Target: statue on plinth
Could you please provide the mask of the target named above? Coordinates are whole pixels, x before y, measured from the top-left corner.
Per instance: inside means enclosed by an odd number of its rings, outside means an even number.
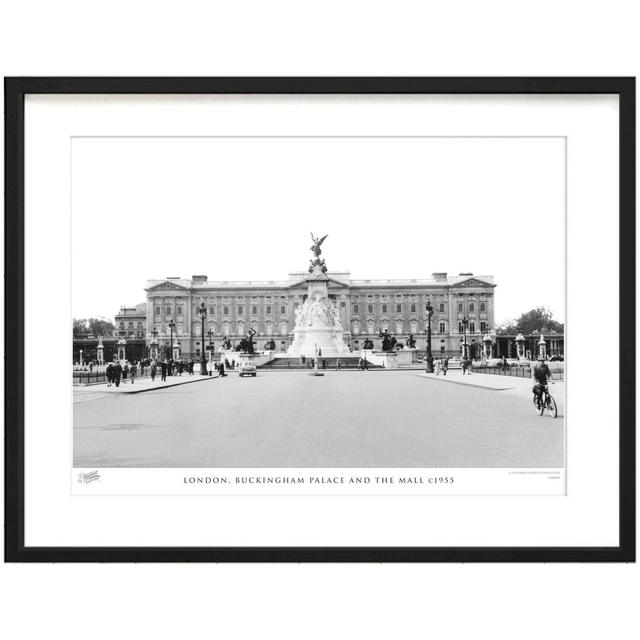
[[[224,350],[230,350],[232,349],[232,345],[230,340],[228,337],[223,340],[221,349],[222,348]]]
[[[414,334],[409,334],[408,338],[407,339],[407,346],[410,348],[415,348],[416,344],[416,341],[413,335]]]
[[[388,352],[393,351],[394,347],[396,346],[397,342],[396,338],[388,333],[388,329],[386,329],[378,335],[382,340],[382,348],[383,352]]]
[[[322,273],[326,273],[327,271],[325,260],[320,258],[321,252],[321,246],[328,234],[319,239],[315,237],[312,232],[311,235],[313,244],[310,248],[316,258],[310,261],[309,270],[308,268],[309,274],[313,272],[315,267],[320,267]]]
[[[366,338],[363,343],[363,347],[362,345],[363,350],[373,350],[374,347],[372,339]]]
[[[245,337],[241,339],[235,350],[245,353],[253,354],[255,351],[253,337],[257,332],[253,329],[249,329],[248,333]]]

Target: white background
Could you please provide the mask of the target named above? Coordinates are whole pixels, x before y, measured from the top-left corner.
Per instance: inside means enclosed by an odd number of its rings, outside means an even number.
[[[227,3],[112,3],[92,9],[80,3],[23,3],[3,12],[0,52],[4,75],[251,75],[636,75],[640,69],[636,32],[638,21],[631,2],[543,2],[518,8],[510,2],[459,2],[446,9],[443,3],[326,2],[306,9],[294,2],[245,3],[234,12]],[[84,638],[141,637],[369,637],[510,638],[630,636],[638,626],[635,607],[640,576],[637,566],[413,566],[2,566],[3,623],[13,638],[49,637]]]
[[[607,338],[615,353],[617,318],[617,268],[618,113],[616,96],[300,96],[153,96],[77,97],[28,95],[26,103],[25,166],[25,311],[27,335],[39,333],[41,309],[60,309],[48,326],[62,352],[71,354],[69,323],[70,293],[68,286],[42,288],[43,270],[49,281],[64,283],[83,263],[70,259],[70,208],[75,212],[76,190],[70,191],[70,136],[79,134],[106,135],[227,135],[259,132],[264,135],[390,135],[515,135],[566,135],[569,161],[567,167],[568,233],[567,362],[567,451],[568,487],[566,497],[510,498],[511,489],[487,491],[494,498],[456,497],[353,497],[330,501],[301,497],[290,500],[170,497],[144,498],[144,483],[135,483],[129,491],[139,497],[117,500],[99,496],[87,501],[69,495],[71,420],[70,388],[66,377],[54,376],[43,386],[27,386],[25,394],[25,541],[27,546],[102,545],[271,546],[395,546],[612,546],[618,542],[618,440],[615,428],[603,433],[602,418],[585,399],[592,383],[590,351],[573,347],[592,341],[592,325],[581,320],[590,313],[586,305],[593,290],[607,290],[609,329]],[[531,269],[547,268],[554,290],[562,290],[563,270],[542,252],[523,249],[520,259],[529,261]],[[610,356],[608,374],[599,380],[599,393],[606,397],[617,396],[616,356]],[[531,138],[532,148],[554,146],[556,173],[562,173],[562,145],[555,139]],[[41,355],[36,341],[26,341],[26,362],[36,362]],[[494,230],[499,245],[510,238],[511,228]],[[593,261],[594,245],[615,259]],[[616,424],[616,406],[608,406],[608,424]],[[251,226],[259,216],[247,209],[244,220]],[[558,176],[546,180],[543,188],[564,183]],[[105,470],[105,488],[108,493],[113,475]],[[341,193],[351,195],[347,182],[339,181]],[[265,198],[264,208],[274,208],[274,198]],[[260,268],[255,255],[248,270]],[[412,160],[418,165],[424,156],[416,152]],[[282,154],[273,151],[271,161],[278,162]],[[98,163],[81,155],[91,166]],[[556,186],[556,201],[563,192]],[[150,227],[155,219],[145,216]],[[558,218],[563,208],[556,204]]]

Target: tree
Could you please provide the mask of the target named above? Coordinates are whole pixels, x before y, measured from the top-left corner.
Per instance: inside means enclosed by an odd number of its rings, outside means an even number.
[[[74,338],[79,337],[83,337],[89,335],[107,337],[114,337],[115,325],[110,321],[104,318],[74,319],[73,320],[73,334]]]
[[[502,324],[498,329],[498,333],[508,334],[521,333],[526,335],[538,331],[543,333],[553,331],[560,333],[564,333],[564,324],[554,320],[552,312],[544,307],[537,307],[520,315],[517,319],[508,321]]]

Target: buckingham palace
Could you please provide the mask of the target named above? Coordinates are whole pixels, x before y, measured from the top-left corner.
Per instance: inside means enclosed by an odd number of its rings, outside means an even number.
[[[134,308],[139,315],[135,323],[123,316],[116,316],[116,330],[121,337],[139,339],[139,325],[144,322],[145,344],[148,350],[153,340],[163,354],[170,355],[172,343],[181,358],[200,358],[203,348],[202,303],[206,311],[204,326],[204,349],[219,348],[222,340],[228,338],[233,345],[253,329],[258,349],[266,342],[275,341],[277,351],[285,351],[292,344],[296,309],[305,301],[307,292],[306,272],[292,272],[285,281],[210,281],[206,275],[195,275],[190,278],[171,277],[149,281],[145,290],[148,299]],[[376,348],[380,348],[380,333],[386,330],[402,343],[412,333],[418,350],[426,349],[429,303],[432,310],[432,347],[434,354],[460,354],[466,333],[470,354],[479,356],[483,342],[488,336],[494,341],[494,276],[478,276],[468,272],[453,276],[443,272],[434,273],[428,279],[352,280],[349,272],[327,271],[329,298],[340,316],[345,342],[352,350],[359,350],[365,337],[372,339]]]

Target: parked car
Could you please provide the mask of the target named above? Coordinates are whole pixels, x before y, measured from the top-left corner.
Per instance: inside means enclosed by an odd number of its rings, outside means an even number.
[[[562,362],[565,360],[564,359],[563,355],[557,354],[553,355],[552,355],[549,360],[552,362]]]
[[[255,364],[247,361],[241,361],[238,367],[238,372],[240,377],[245,375],[249,375],[255,377],[257,374],[257,370]]]
[[[501,367],[503,364],[503,359],[501,358],[490,358],[485,361],[485,366],[490,367]]]

